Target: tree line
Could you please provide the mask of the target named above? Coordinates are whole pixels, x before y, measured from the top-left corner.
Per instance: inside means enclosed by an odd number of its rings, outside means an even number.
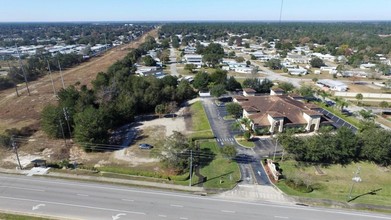
[[[42,112],[42,118],[41,122],[42,128],[50,137],[58,138],[62,137],[62,133],[69,137],[72,134],[75,140],[83,146],[83,143],[90,143],[105,144],[109,143],[110,130],[133,121],[136,115],[154,113],[158,105],[177,106],[184,101],[189,99],[195,96],[195,92],[189,83],[185,80],[178,82],[177,78],[169,75],[161,79],[158,79],[152,76],[148,77],[135,76],[136,67],[135,65],[142,57],[149,50],[159,46],[153,37],[149,37],[136,49],[134,49],[127,54],[124,59],[118,61],[109,67],[107,71],[98,73],[90,89],[83,85],[73,85],[59,91],[58,96],[59,100],[57,105],[47,105]],[[69,130],[66,121],[70,124],[70,132]],[[90,151],[95,149],[89,147]]]
[[[337,164],[346,165],[352,162],[356,162],[364,160],[373,162],[380,165],[387,166],[391,164],[391,132],[378,127],[373,122],[365,121],[357,134],[353,133],[349,128],[342,127],[333,132],[331,129],[321,129],[319,133],[310,137],[302,137],[294,136],[292,132],[285,132],[278,135],[278,141],[289,154],[297,161],[312,164]]]

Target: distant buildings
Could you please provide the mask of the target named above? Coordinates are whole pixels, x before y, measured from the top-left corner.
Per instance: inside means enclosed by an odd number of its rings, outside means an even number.
[[[330,90],[337,91],[346,91],[348,90],[348,86],[344,83],[340,81],[327,79],[322,79],[317,81],[317,85],[323,87],[329,88]]]

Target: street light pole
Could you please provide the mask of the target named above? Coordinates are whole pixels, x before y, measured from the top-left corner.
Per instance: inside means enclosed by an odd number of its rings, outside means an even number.
[[[193,162],[192,150],[190,150],[190,176],[189,180],[190,178],[189,183],[189,187],[191,187],[192,183],[192,171],[193,173],[192,168],[192,160]]]

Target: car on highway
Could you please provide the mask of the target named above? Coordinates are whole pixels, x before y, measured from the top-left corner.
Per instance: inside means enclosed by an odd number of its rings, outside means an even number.
[[[143,144],[139,144],[139,149],[151,149],[154,147],[152,145],[145,143],[141,143]]]

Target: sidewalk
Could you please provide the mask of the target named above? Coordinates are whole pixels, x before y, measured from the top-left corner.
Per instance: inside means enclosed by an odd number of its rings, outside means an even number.
[[[290,199],[285,196],[280,192],[273,187],[272,186],[258,185],[237,185],[234,189],[219,194],[213,197],[219,198],[230,199],[231,199],[247,201],[267,201],[275,203],[283,203],[294,204],[294,201]]]

